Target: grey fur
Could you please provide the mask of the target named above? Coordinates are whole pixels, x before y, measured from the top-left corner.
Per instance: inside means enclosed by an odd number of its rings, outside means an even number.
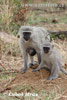
[[[28,55],[28,53],[26,51],[27,48],[31,47],[35,49],[36,50],[39,63],[41,62],[41,46],[44,42],[46,40],[50,41],[50,37],[49,34],[46,29],[42,28],[42,27],[28,26],[21,26],[19,30],[18,35],[20,36],[19,40],[19,44],[20,46],[21,52],[24,58],[24,69],[22,71],[23,74],[26,70],[28,65],[27,63]],[[23,32],[31,32],[31,35],[29,41],[25,41],[23,37]],[[31,60],[32,65],[34,63],[33,59],[34,58],[30,56]]]
[[[58,50],[55,48],[54,47],[51,43],[47,42],[42,46],[45,47],[49,47],[50,49],[48,53],[44,53],[44,50],[42,50],[42,56],[41,57],[42,61],[40,65],[39,64],[39,68],[38,66],[37,68],[33,70],[34,72],[40,70],[45,64],[46,66],[45,67],[49,69],[51,72],[50,76],[47,78],[50,80],[57,78],[59,75],[59,71],[61,71],[67,75],[67,71],[65,71],[65,69],[61,66],[63,66],[62,57]]]

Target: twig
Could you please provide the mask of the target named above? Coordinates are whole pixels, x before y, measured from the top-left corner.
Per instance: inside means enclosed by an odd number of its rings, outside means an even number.
[[[0,61],[0,67],[1,65],[6,72],[6,67],[4,67],[1,63]]]
[[[1,89],[0,93],[6,92],[4,91],[9,90],[12,88],[10,87],[6,88],[5,87],[2,91]]]
[[[65,34],[67,37],[67,31],[47,31],[52,34],[56,34],[57,36],[61,34]]]
[[[36,8],[31,8],[32,10],[43,11],[47,13],[55,13],[64,12],[64,10],[61,10],[57,11],[59,10],[50,11],[46,9]]]
[[[19,73],[18,69],[17,71],[11,71],[13,70],[10,71],[0,72],[0,74],[6,74],[15,73]]]
[[[17,96],[14,96],[20,100],[21,100],[23,99]]]
[[[17,78],[15,77],[11,80],[10,81],[7,85],[6,83],[6,87],[0,91],[0,93],[2,93],[6,91],[6,90],[10,90],[11,88],[12,87],[7,87]]]

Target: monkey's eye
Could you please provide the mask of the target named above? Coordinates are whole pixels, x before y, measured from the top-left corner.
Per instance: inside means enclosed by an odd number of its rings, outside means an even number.
[[[20,35],[18,35],[17,38],[20,38]]]
[[[30,37],[31,33],[31,32],[23,32],[23,35],[27,36],[28,34]]]

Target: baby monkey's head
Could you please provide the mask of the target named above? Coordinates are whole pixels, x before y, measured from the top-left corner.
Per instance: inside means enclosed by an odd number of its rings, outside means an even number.
[[[31,56],[37,55],[36,54],[36,50],[34,48],[28,47],[30,48],[27,48],[26,52]]]
[[[45,42],[43,45],[43,50],[45,54],[46,52],[46,54],[50,52],[52,52],[52,51],[54,47],[54,45],[53,44],[49,42]]]

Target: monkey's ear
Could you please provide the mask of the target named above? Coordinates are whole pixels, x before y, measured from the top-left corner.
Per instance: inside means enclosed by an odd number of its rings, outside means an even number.
[[[54,45],[52,43],[52,48],[54,48]]]

